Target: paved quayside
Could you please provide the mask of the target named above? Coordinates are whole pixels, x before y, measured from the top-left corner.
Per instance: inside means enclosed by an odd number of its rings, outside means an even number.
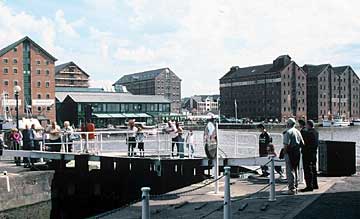
[[[233,218],[321,218],[333,218],[336,216],[343,218],[360,218],[358,207],[360,207],[360,172],[351,177],[319,177],[319,181],[320,189],[309,193],[300,193],[295,196],[285,195],[287,189],[286,184],[277,182],[276,187],[276,201],[272,202],[268,201],[269,194],[267,190],[257,193],[256,192],[267,185],[267,180],[257,180],[231,179],[231,191],[232,201],[231,205]],[[195,191],[176,196],[154,197],[150,201],[151,218],[214,218],[218,219],[223,217],[223,179],[220,182],[220,191],[218,195],[213,194],[214,185],[212,184]],[[141,218],[141,202],[137,202],[131,206],[97,216],[97,218],[111,219],[120,218]],[[203,185],[206,181],[169,193],[177,193],[190,190]],[[301,189],[305,185],[300,185]],[[239,210],[245,206],[244,210]]]

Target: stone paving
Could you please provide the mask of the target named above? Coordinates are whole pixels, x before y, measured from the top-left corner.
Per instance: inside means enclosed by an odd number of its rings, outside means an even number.
[[[294,196],[286,195],[287,187],[284,183],[278,183],[276,187],[277,195],[277,200],[273,202],[268,201],[269,194],[267,190],[252,196],[249,196],[267,185],[268,179],[251,180],[231,179],[232,211],[233,218],[293,218],[299,213],[336,183],[344,181],[345,177],[330,178],[326,177],[320,177],[319,180],[320,189],[309,193],[300,193]],[[150,200],[151,218],[223,218],[223,212],[222,206],[223,200],[223,180],[220,183],[220,194],[214,195],[214,185],[208,186],[196,191],[183,195],[172,197],[166,200]],[[141,203],[139,202],[131,206],[114,212],[111,214],[100,217],[108,219],[117,218],[141,218]],[[178,192],[184,191],[201,186],[204,182],[175,191]],[[238,210],[247,203],[247,207],[243,210]],[[305,187],[302,184],[300,188]]]

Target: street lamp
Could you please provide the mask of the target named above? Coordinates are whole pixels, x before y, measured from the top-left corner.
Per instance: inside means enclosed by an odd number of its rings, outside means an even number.
[[[19,131],[19,110],[18,106],[19,92],[21,91],[21,87],[17,85],[17,86],[14,87],[14,90],[16,102],[16,109],[15,107],[16,113],[16,127]]]

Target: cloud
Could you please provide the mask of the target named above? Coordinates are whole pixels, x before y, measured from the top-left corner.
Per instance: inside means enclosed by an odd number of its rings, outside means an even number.
[[[105,0],[99,1],[93,0],[85,1],[74,11],[87,18],[69,21],[65,1],[63,10],[57,10],[55,17],[36,17],[26,12],[15,12],[0,1],[0,28],[3,32],[0,36],[0,45],[6,45],[29,33],[37,37],[47,50],[54,51],[62,57],[75,59],[89,71],[93,80],[104,80],[105,77],[112,82],[121,77],[121,73],[131,73],[159,67],[169,67],[183,79],[182,89],[185,96],[201,93],[214,93],[219,91],[219,78],[225,74],[231,66],[237,65],[241,67],[269,63],[281,54],[288,54],[300,65],[307,63],[330,63],[334,65],[355,64],[355,70],[360,71],[357,41],[360,37],[360,12],[360,0],[349,0],[345,3],[339,0],[295,1],[273,0],[264,1],[242,0],[182,0],[141,0],[127,1]],[[78,47],[72,51],[63,43],[65,38]],[[80,32],[78,28],[90,26],[85,32]]]
[[[229,1],[207,0],[205,1],[184,1],[188,4],[178,5],[174,3],[169,3],[179,11],[186,11],[186,13],[175,14],[171,18],[177,26],[174,32],[165,34],[145,35],[143,39],[151,41],[147,47],[143,45],[124,49],[119,49],[116,58],[133,61],[138,64],[152,62],[156,63],[165,59],[171,68],[183,78],[183,86],[185,95],[208,92],[210,90],[218,91],[218,79],[227,72],[230,67],[234,65],[244,66],[271,63],[278,55],[289,54],[298,64],[311,63],[331,63],[338,64],[346,61],[343,55],[339,54],[338,48],[356,42],[360,36],[360,14],[356,11],[360,6],[360,1],[350,1],[345,4],[341,1],[332,0],[306,1],[301,2],[276,0],[268,1]],[[139,16],[148,17],[147,23],[153,20],[169,19],[167,14],[154,12],[151,17],[146,15],[152,10],[143,10],[146,1],[134,2],[134,9]],[[152,2],[156,7],[163,8],[168,4],[158,0],[156,3]],[[351,63],[351,57],[346,56],[348,62]],[[350,54],[350,49],[343,54]],[[197,85],[201,81],[201,86]]]
[[[78,27],[83,25],[85,21],[85,18],[82,18],[70,23],[66,20],[64,16],[64,12],[61,10],[57,10],[55,15],[55,19],[56,25],[58,32],[62,33],[67,36],[71,37],[78,38],[80,37],[79,33],[75,30],[75,27]]]

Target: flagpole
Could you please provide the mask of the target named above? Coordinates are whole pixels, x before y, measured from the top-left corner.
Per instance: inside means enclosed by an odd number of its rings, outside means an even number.
[[[234,103],[235,105],[235,123],[237,123],[237,103],[236,98]]]

